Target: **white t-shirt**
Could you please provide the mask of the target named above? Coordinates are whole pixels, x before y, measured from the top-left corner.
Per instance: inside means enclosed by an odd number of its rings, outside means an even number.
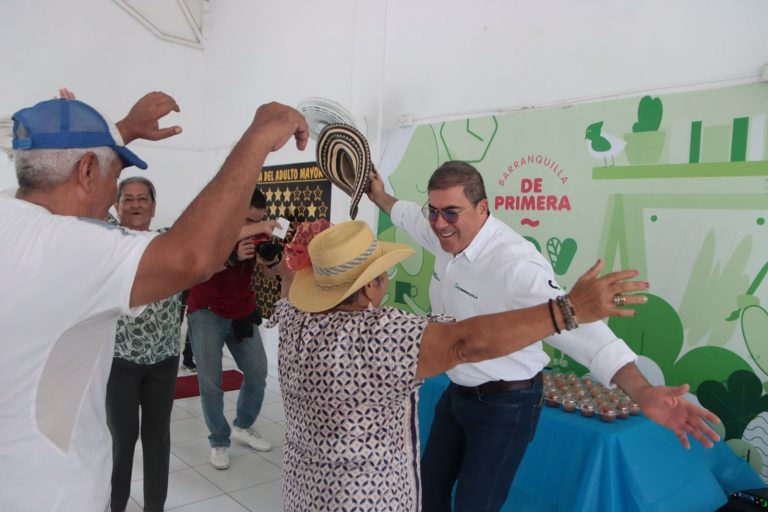
[[[116,322],[120,314],[139,314],[143,308],[129,308],[130,295],[140,258],[155,233],[134,232],[100,222],[52,214],[45,208],[0,194],[0,510],[17,512],[104,511],[109,502],[111,467],[111,438],[106,424],[105,403],[106,386],[112,360]]]
[[[430,300],[433,313],[450,315],[459,320],[474,316],[534,306],[563,294],[557,283],[551,266],[533,245],[495,217],[490,216],[467,248],[456,256],[441,249],[439,242],[417,204],[399,200],[392,208],[391,219],[395,226],[405,229],[418,243],[435,256],[434,272],[430,287]],[[547,338],[548,343],[566,353],[585,366],[605,385],[609,385],[614,374],[623,366],[638,359],[631,349],[602,322],[580,324],[577,329]],[[466,386],[474,386],[493,380],[520,380],[532,377],[548,364],[549,358],[539,342],[504,357],[477,363],[462,364],[447,372],[453,382]]]

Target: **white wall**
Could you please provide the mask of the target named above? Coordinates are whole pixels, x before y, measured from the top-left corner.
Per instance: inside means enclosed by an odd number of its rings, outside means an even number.
[[[0,1],[0,38],[4,51],[4,80],[0,80],[0,113],[8,113],[53,95],[60,85],[68,86],[84,99],[118,119],[141,94],[157,88],[174,94],[184,111],[168,120],[183,125],[185,134],[157,144],[135,143],[136,152],[148,156],[152,176],[162,182],[157,225],[170,223],[221,162],[261,102],[273,99],[294,105],[306,96],[328,96],[367,118],[374,154],[381,148],[380,130],[395,126],[402,116],[415,120],[609,95],[706,83],[718,79],[757,76],[768,59],[768,4],[764,0],[644,2],[606,0],[531,2],[515,0],[468,2],[461,0],[367,0],[211,1],[207,47],[204,51],[160,41],[113,2],[90,0],[27,0],[23,2]],[[269,159],[270,165],[313,159],[313,146],[305,154],[289,148]],[[15,184],[11,165],[0,157],[0,189]],[[162,192],[165,183],[173,183],[170,196]]]
[[[418,120],[637,92],[717,83],[721,80],[754,79],[768,61],[768,3],[763,0],[715,1],[553,0],[545,3],[516,0],[424,0],[416,2],[405,0],[286,0],[282,1],[212,0],[206,51],[160,41],[114,3],[103,0],[26,0],[22,2],[0,0],[0,43],[4,51],[4,71],[0,86],[0,115],[52,96],[60,85],[69,86],[83,99],[118,119],[135,100],[150,89],[173,93],[183,110],[167,122],[184,126],[184,134],[158,144],[134,143],[134,149],[150,163],[150,176],[158,185],[159,199],[156,226],[168,225],[214,173],[260,103],[274,99],[291,105],[308,96],[327,96],[366,118],[374,155],[382,148],[381,131],[395,126],[402,117]],[[303,154],[290,147],[270,157],[269,165],[314,160],[314,146]],[[0,155],[0,190],[16,184],[11,163]],[[349,202],[336,193],[331,218],[344,220]],[[374,222],[375,209],[366,203],[359,217]]]
[[[547,104],[554,101],[636,91],[758,73],[768,61],[768,5],[758,0],[729,2],[687,0],[668,2],[662,0],[632,1],[599,0],[532,2],[521,0],[414,2],[396,0],[388,2],[385,125],[393,124],[398,115],[411,114],[416,118],[445,115],[449,113]]]

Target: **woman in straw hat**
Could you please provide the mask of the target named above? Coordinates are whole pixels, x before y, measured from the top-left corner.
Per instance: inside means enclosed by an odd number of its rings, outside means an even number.
[[[459,364],[499,357],[527,346],[562,329],[577,328],[577,322],[591,322],[609,316],[633,316],[634,310],[617,307],[614,295],[647,289],[647,282],[626,280],[637,275],[637,271],[621,271],[598,277],[603,264],[599,261],[578,280],[569,295],[536,307],[476,317],[457,322],[445,317],[422,317],[394,308],[379,308],[388,286],[387,270],[415,252],[405,244],[378,242],[365,221],[350,221],[332,227],[315,236],[307,248],[311,265],[292,273],[283,262],[280,266],[283,298],[276,305],[270,324],[279,324],[279,376],[286,413],[286,432],[283,483],[285,511],[349,510],[362,511],[420,511],[419,452],[415,394],[425,377],[437,375]],[[646,297],[626,294],[623,304],[641,304]]]

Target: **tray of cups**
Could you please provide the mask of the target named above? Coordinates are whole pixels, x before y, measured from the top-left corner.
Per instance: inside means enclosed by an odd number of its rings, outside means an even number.
[[[578,412],[582,416],[586,418],[597,417],[607,423],[613,422],[617,419],[624,420],[640,414],[640,406],[635,403],[619,388],[607,388],[589,376],[579,377],[574,373],[545,372],[543,398],[545,404],[550,407],[557,408],[568,413]]]

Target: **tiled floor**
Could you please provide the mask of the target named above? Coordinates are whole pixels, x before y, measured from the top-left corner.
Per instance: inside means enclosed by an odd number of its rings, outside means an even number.
[[[257,452],[241,445],[233,444],[230,449],[231,465],[227,470],[216,470],[209,463],[210,446],[207,439],[208,431],[203,419],[199,397],[176,400],[173,408],[171,422],[171,449],[169,483],[166,509],[178,512],[273,512],[282,510],[281,487],[281,477],[285,416],[275,369],[270,368],[263,408],[254,426],[274,446],[271,452]],[[139,441],[134,459],[130,501],[127,508],[127,512],[139,512],[143,503],[143,474],[141,445]],[[231,423],[234,417],[239,390],[225,393],[225,415]],[[225,356],[223,369],[234,368],[234,361]]]

